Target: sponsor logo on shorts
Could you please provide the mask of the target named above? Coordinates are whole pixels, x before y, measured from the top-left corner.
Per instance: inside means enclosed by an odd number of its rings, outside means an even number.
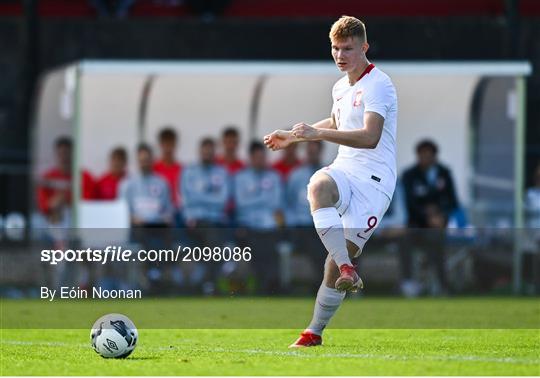
[[[364,240],[367,240],[367,238],[362,236],[360,232],[358,234],[357,232],[357,237],[358,237]]]
[[[334,227],[332,226],[330,226],[330,227],[326,229],[321,232],[321,236],[325,236],[328,231]]]

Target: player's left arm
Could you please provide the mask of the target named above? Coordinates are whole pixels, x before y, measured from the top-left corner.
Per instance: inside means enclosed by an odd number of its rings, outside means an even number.
[[[350,147],[372,149],[376,147],[381,137],[384,124],[384,117],[377,113],[368,111],[364,113],[364,127],[360,129],[352,130],[319,129],[303,123],[295,126],[292,131],[293,135],[297,138],[301,138],[305,140],[322,140]]]

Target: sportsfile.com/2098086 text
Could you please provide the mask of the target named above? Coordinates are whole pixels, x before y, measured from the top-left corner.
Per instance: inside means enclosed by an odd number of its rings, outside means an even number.
[[[104,249],[94,249],[90,248],[82,249],[68,249],[64,250],[56,249],[45,249],[41,251],[41,262],[47,263],[51,265],[56,265],[62,262],[93,262],[103,264],[111,262],[202,262],[252,261],[252,252],[251,247],[198,247],[179,246],[175,249],[141,249],[137,250],[125,249],[120,246],[108,246]]]

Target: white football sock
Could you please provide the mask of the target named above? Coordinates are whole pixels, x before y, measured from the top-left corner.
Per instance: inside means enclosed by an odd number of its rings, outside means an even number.
[[[344,235],[342,222],[337,209],[333,207],[328,207],[326,208],[321,208],[312,212],[313,221],[318,234],[322,242],[330,255],[339,268],[342,264],[352,265],[347,251],[346,240]]]
[[[341,304],[346,294],[345,292],[341,292],[332,288],[328,288],[323,282],[318,291],[312,320],[306,330],[321,336],[326,326]]]

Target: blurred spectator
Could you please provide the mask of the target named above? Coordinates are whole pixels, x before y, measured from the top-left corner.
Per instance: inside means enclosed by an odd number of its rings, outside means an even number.
[[[127,17],[130,9],[137,0],[89,0],[90,4],[95,8],[98,13],[99,17],[115,17],[121,19]]]
[[[223,155],[216,158],[217,163],[224,166],[232,175],[236,173],[245,167],[245,163],[239,159],[238,154],[238,150],[240,139],[239,131],[234,127],[226,127],[222,134],[222,141]]]
[[[417,163],[405,171],[402,179],[407,211],[409,231],[408,236],[400,249],[402,276],[401,290],[405,295],[414,296],[418,294],[419,290],[408,290],[418,286],[412,276],[412,250],[418,249],[426,255],[429,265],[435,267],[438,283],[430,289],[433,294],[446,293],[448,289],[445,267],[445,253],[446,235],[445,230],[450,216],[458,207],[451,171],[437,161],[438,146],[430,140],[423,140],[416,146]]]
[[[109,171],[102,176],[98,181],[96,187],[96,198],[102,200],[113,200],[117,198],[119,183],[126,177],[127,153],[125,149],[121,147],[117,147],[110,152],[109,163]]]
[[[277,216],[282,206],[282,183],[278,173],[267,167],[265,146],[258,142],[252,142],[249,152],[250,158],[250,166],[237,174],[234,178],[235,198],[237,209],[237,221],[239,226],[247,229],[242,238],[243,243],[252,249],[253,259],[253,264],[257,273],[256,277],[260,280],[263,292],[268,294],[279,288],[278,277],[278,257],[275,249],[276,243],[276,230],[278,226]]]
[[[177,146],[179,142],[179,137],[173,128],[167,127],[160,131],[158,138],[161,154],[160,160],[157,160],[154,164],[153,168],[154,172],[164,178],[168,184],[171,197],[175,210],[174,219],[177,226],[182,226],[181,213],[181,209],[182,203],[180,194],[182,165],[177,161],[175,156]]]
[[[408,214],[408,222],[409,227],[429,227],[426,210],[427,204],[434,204],[440,209],[446,220],[458,207],[458,203],[455,192],[452,176],[449,169],[437,161],[438,147],[433,141],[427,140],[423,140],[416,146],[417,163],[413,166],[405,171],[403,175],[403,183],[405,194],[406,205]]]
[[[379,228],[381,229],[380,234],[384,234],[386,236],[390,234],[401,235],[403,234],[403,230],[406,226],[407,217],[403,186],[401,180],[398,178],[395,190],[390,204],[385,214],[380,223]]]
[[[265,147],[260,143],[254,141],[250,147],[250,166],[235,176],[235,199],[237,206],[237,215],[239,225],[255,229],[275,229],[278,225],[276,219],[276,213],[281,210],[282,204],[282,190],[279,176],[274,170],[267,167]]]
[[[51,224],[62,224],[67,227],[69,224],[69,211],[72,200],[72,142],[70,138],[66,137],[60,137],[55,142],[56,166],[47,171],[39,181],[37,190],[38,202],[38,208]],[[86,170],[82,170],[81,175],[81,197],[84,199],[95,199],[95,183],[93,178]]]
[[[188,167],[183,171],[181,189],[184,206],[183,214],[187,225],[191,228],[199,226],[206,227],[210,227],[224,224],[226,220],[225,211],[226,202],[229,197],[230,184],[228,180],[229,176],[225,168],[219,165],[215,164],[215,142],[209,138],[204,138],[200,145],[200,163]]]
[[[534,185],[527,190],[526,195],[526,200],[527,222],[527,226],[531,228],[540,228],[540,161],[535,169],[534,176]]]
[[[313,222],[309,203],[307,199],[307,186],[312,175],[322,167],[321,162],[321,155],[323,144],[319,141],[311,141],[306,144],[306,162],[291,171],[286,187],[286,215],[287,225],[296,226],[313,226]]]
[[[321,160],[323,145],[321,141],[311,141],[306,143],[306,162],[292,171],[286,184],[285,196],[286,206],[285,212],[287,225],[290,227],[289,232],[292,241],[295,247],[295,252],[307,255],[306,264],[312,264],[314,270],[322,272],[327,254],[314,227],[309,204],[307,197],[307,186],[312,175],[322,167]],[[314,289],[320,286],[319,275],[316,275],[317,279],[313,280],[312,284]]]
[[[195,245],[201,248],[206,247],[214,248],[224,246],[224,233],[222,227],[226,222],[226,205],[230,195],[230,186],[229,175],[226,169],[215,162],[215,141],[210,138],[205,138],[201,141],[199,150],[200,162],[187,167],[183,171],[181,188],[184,206],[183,213],[187,227],[187,235]],[[194,272],[204,272],[204,277],[206,281],[203,286],[203,292],[207,294],[213,293],[215,288],[214,281],[221,265],[218,261],[204,264],[194,264],[184,269],[185,275],[193,276]]]
[[[173,223],[174,208],[172,202],[168,184],[163,178],[153,172],[153,154],[151,148],[145,144],[140,144],[137,149],[137,160],[140,173],[130,177],[120,183],[120,196],[127,202],[130,213],[131,225],[131,241],[138,244],[140,248],[148,250],[152,249],[156,250],[171,247],[171,234],[169,228]],[[170,263],[154,262],[146,262],[142,264],[146,278],[145,284],[147,292],[154,295],[164,295],[171,286],[170,277],[174,277],[175,266]]]
[[[239,131],[234,127],[230,126],[225,128],[222,134],[222,141],[223,155],[217,158],[216,162],[226,168],[231,175],[233,175],[245,168],[245,164],[238,156],[238,150],[240,139]],[[229,223],[234,228],[235,217],[235,205],[233,195],[234,190],[231,190],[230,197],[227,202],[226,211]],[[231,181],[231,187],[233,184],[232,179]]]
[[[145,144],[141,144],[137,150],[137,157],[140,174],[123,181],[120,187],[120,195],[127,201],[130,212],[131,222],[132,226],[149,227],[165,227],[171,225],[173,214],[173,208],[167,182],[162,178],[152,172],[153,157],[151,148]]]
[[[297,153],[298,143],[293,143],[284,149],[282,153],[282,157],[277,161],[272,166],[275,170],[279,172],[283,180],[287,180],[288,176],[292,170],[296,168],[302,164],[301,160],[297,157]]]
[[[72,197],[72,153],[73,149],[71,139],[67,137],[59,137],[54,143],[56,166],[47,171],[39,181],[37,186],[38,208],[46,220],[46,231],[44,235],[53,245],[57,249],[65,249],[70,241],[70,233],[67,228],[72,227],[71,213]],[[60,263],[57,268],[45,267],[46,281],[53,286],[59,286],[65,284],[71,278],[75,277],[79,267],[72,269],[67,269],[66,263]],[[91,175],[85,170],[81,170],[81,199],[95,199],[95,182]]]

